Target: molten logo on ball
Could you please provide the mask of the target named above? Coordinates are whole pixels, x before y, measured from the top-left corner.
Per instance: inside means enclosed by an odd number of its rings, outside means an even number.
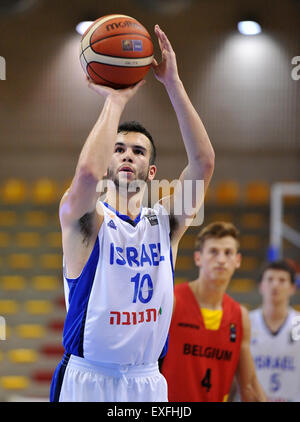
[[[125,27],[134,28],[143,29],[143,26],[138,23],[139,22],[134,22],[126,20],[127,21],[122,21],[113,23],[106,25],[106,29],[107,31],[114,30],[120,28],[127,28]]]

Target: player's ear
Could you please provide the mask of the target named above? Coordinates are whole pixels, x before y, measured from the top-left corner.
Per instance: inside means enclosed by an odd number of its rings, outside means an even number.
[[[149,180],[153,180],[155,176],[157,169],[157,168],[154,164],[149,166],[148,177]]]
[[[240,268],[242,259],[242,256],[240,252],[238,254],[237,252],[236,261],[236,268]]]
[[[197,251],[194,251],[194,262],[197,267],[200,267],[201,263],[201,252],[199,250],[195,250]]]

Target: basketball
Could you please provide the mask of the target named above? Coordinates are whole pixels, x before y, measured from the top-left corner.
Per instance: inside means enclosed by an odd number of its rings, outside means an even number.
[[[82,36],[80,47],[80,61],[83,68],[88,77],[96,84],[106,85],[117,89],[124,88],[133,85],[142,80],[151,67],[153,56],[153,44],[150,36],[146,28],[134,18],[125,15],[117,14],[104,16],[94,21]]]

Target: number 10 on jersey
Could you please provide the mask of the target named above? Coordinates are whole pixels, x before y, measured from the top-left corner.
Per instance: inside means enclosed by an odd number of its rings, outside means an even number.
[[[137,273],[134,277],[132,277],[130,281],[134,283],[134,288],[133,303],[137,303],[137,298],[140,302],[144,303],[148,303],[151,299],[153,295],[153,283],[151,278],[149,274],[144,274],[141,278],[141,273]]]

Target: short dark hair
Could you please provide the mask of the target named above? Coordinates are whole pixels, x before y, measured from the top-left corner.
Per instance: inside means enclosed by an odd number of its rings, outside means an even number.
[[[151,145],[150,165],[154,164],[156,159],[156,149],[153,138],[146,128],[140,123],[136,121],[128,121],[124,122],[119,125],[117,133],[124,132],[134,132],[141,133],[147,137],[150,141]]]
[[[287,272],[290,276],[290,280],[292,284],[295,284],[296,280],[296,272],[294,268],[285,260],[276,260],[276,261],[265,263],[262,268],[259,279],[259,282],[261,282],[265,272],[270,269],[277,270],[281,270]]]
[[[196,238],[195,246],[195,250],[201,251],[203,247],[205,240],[212,238],[222,238],[228,236],[233,237],[236,241],[237,245],[237,249],[239,249],[239,232],[237,228],[233,224],[229,222],[218,221],[209,224],[200,231]]]

